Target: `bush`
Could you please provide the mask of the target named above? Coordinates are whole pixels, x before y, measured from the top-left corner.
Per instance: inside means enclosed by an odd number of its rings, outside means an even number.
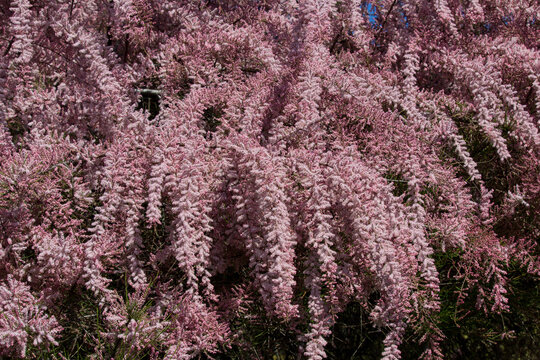
[[[533,358],[538,352],[538,254],[540,191],[539,83],[539,7],[518,2],[454,1],[253,1],[92,0],[86,1],[2,0],[0,8],[0,355],[13,358],[170,359],[293,359],[506,358]]]

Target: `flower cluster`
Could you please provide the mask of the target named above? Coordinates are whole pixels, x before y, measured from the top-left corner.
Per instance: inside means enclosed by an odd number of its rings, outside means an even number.
[[[385,333],[382,359],[399,359],[406,329],[416,330],[425,358],[441,358],[442,331],[438,327],[442,284],[436,257],[458,253],[453,278],[463,282],[456,307],[475,294],[477,308],[489,312],[510,311],[508,269],[511,262],[536,275],[540,274],[537,245],[540,215],[540,95],[539,6],[517,1],[388,0],[216,1],[131,0],[77,1],[0,0],[0,201],[0,355],[30,358],[54,348],[62,353],[70,339],[83,339],[86,355],[98,358],[131,358],[136,353],[164,359],[185,359],[247,346],[234,324],[255,308],[297,335],[298,353],[311,360],[326,358],[325,346],[338,316],[353,301],[361,304],[375,326]],[[74,313],[96,308],[95,325],[79,323]]]

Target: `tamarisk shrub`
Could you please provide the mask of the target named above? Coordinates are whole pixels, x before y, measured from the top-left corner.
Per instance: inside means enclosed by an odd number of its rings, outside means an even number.
[[[539,229],[540,7],[535,1],[384,0],[212,1],[130,0],[0,0],[0,353],[5,356],[32,358],[42,354],[74,354],[73,338],[80,343],[78,354],[95,358],[149,358],[185,359],[250,347],[246,330],[236,326],[241,318],[252,324],[269,318],[296,336],[299,357],[322,360],[337,317],[352,301],[361,304],[373,325],[384,333],[382,359],[400,359],[405,331],[413,331],[426,359],[441,359],[444,333],[439,327],[442,282],[434,257],[456,253],[453,278],[462,282],[456,306],[471,298],[485,313],[510,312],[508,270],[511,263],[536,276],[540,274],[537,245]],[[74,321],[91,317],[89,325]]]

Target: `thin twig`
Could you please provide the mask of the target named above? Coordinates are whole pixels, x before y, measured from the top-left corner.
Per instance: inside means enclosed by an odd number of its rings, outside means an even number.
[[[73,9],[74,1],[75,0],[71,0],[69,11],[69,20],[71,24],[71,22]]]
[[[9,52],[11,48],[14,41],[14,37],[12,37],[8,44],[8,45],[5,51],[4,52],[4,56],[6,56]]]
[[[394,0],[385,16],[385,17],[382,23],[381,22],[381,26],[377,32],[377,33],[375,36],[375,38],[377,38],[384,28],[385,25],[391,12],[392,12],[393,8],[395,5],[397,1],[398,0]]]
[[[161,96],[162,91],[161,90],[153,89],[141,88],[143,89],[135,89],[135,91],[142,94],[143,95],[154,95]]]
[[[335,36],[329,49],[329,52],[332,53],[337,43],[337,42],[343,31],[343,27],[341,27],[339,31]]]

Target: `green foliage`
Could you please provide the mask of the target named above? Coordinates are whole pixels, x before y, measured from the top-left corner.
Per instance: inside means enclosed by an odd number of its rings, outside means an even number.
[[[509,305],[513,312],[500,314],[492,313],[486,314],[480,310],[475,310],[476,295],[473,291],[465,300],[464,304],[456,306],[457,296],[463,282],[452,278],[454,263],[459,259],[459,255],[456,251],[437,255],[436,263],[440,273],[441,283],[441,298],[442,308],[440,314],[440,327],[446,338],[442,344],[442,349],[447,359],[460,359],[464,358],[489,360],[494,359],[536,359],[540,349],[540,345],[537,340],[540,332],[540,283],[532,276],[526,273],[525,268],[513,267],[509,273]]]
[[[383,343],[384,335],[383,331],[374,328],[369,319],[369,315],[364,306],[358,302],[352,302],[346,308],[338,317],[336,323],[332,328],[332,334],[328,340],[327,350],[328,358],[330,360],[348,359],[355,360],[361,360],[378,359],[383,350]]]
[[[206,131],[207,137],[212,138],[212,133],[217,131],[219,125],[221,125],[221,121],[219,119],[223,116],[224,112],[221,106],[212,106],[205,109],[203,113],[204,129]]]
[[[103,321],[101,312],[98,305],[98,302],[90,292],[86,291],[82,292],[75,288],[68,290],[67,295],[62,303],[58,305],[57,313],[65,315],[57,318],[59,322],[64,329],[58,342],[60,344],[53,348],[51,353],[43,354],[47,356],[42,359],[48,358],[51,354],[55,354],[56,358],[79,359],[86,359],[94,353],[95,347],[101,336],[100,331]]]
[[[259,301],[255,301],[247,307],[245,311],[241,311],[234,319],[231,326],[231,331],[234,335],[234,339],[230,347],[215,358],[220,359],[235,359],[239,360],[258,359],[271,359],[282,360],[297,359],[298,348],[299,344],[298,338],[298,334],[290,330],[290,325],[268,316],[262,305]]]
[[[404,178],[402,174],[397,174],[390,172],[389,172],[384,175],[384,177],[388,182],[393,184],[394,188],[392,192],[393,192],[394,196],[400,196],[404,194],[408,191],[408,183]]]

